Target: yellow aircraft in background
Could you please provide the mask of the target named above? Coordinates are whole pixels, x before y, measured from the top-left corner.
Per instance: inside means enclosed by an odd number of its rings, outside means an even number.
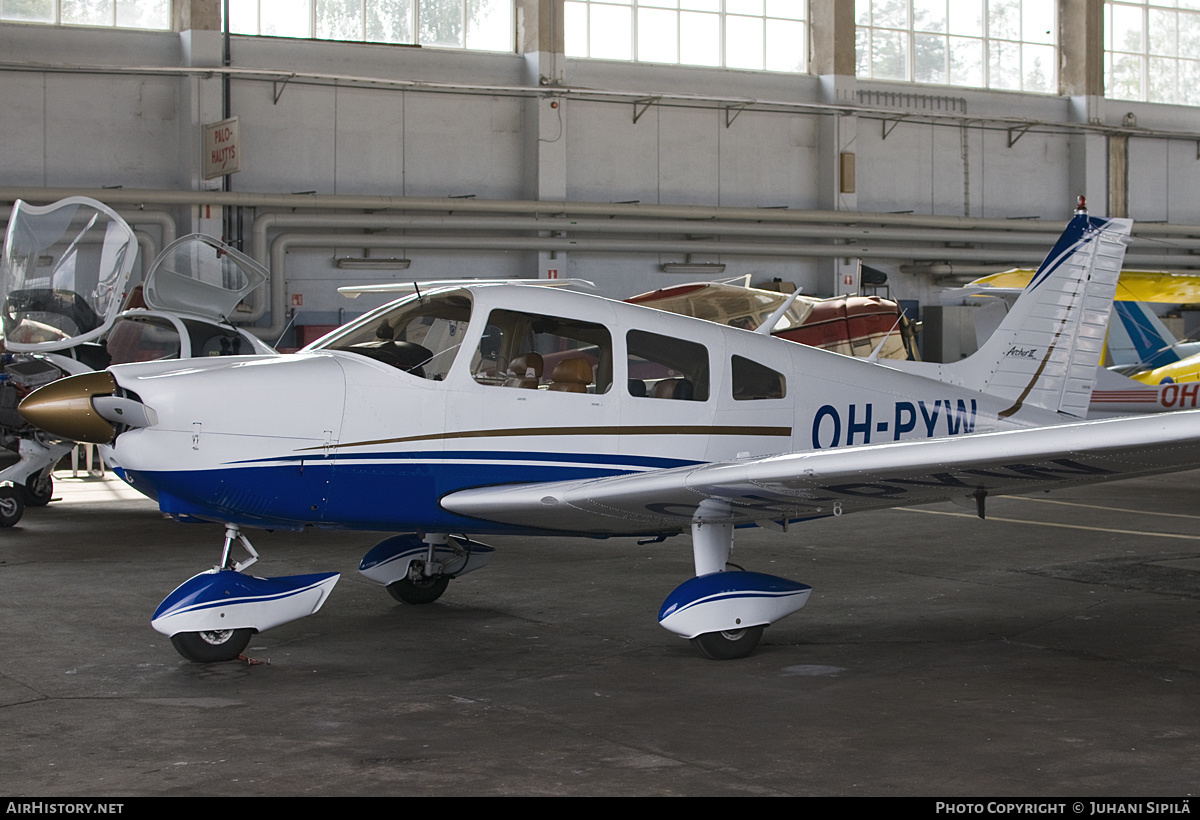
[[[1200,302],[1200,276],[1156,271],[1122,271],[1118,284],[1108,342],[1110,363],[1115,371],[1143,384],[1154,385],[1200,381],[1200,342],[1178,340],[1146,303],[1187,304]],[[1015,269],[978,279],[967,286],[985,289],[1021,289],[1032,278],[1033,270]],[[1131,352],[1133,359],[1125,362],[1113,361],[1111,357],[1118,349]]]

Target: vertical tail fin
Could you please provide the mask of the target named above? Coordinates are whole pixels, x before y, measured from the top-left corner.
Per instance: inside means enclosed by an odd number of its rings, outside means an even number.
[[[1086,416],[1103,350],[1105,334],[1132,224],[1132,220],[1096,218],[1078,211],[993,336],[974,355],[947,367],[954,372],[954,381],[1012,402],[1001,416],[1012,415],[1029,404],[1082,418]]]
[[[1113,307],[1134,351],[1142,369],[1153,369],[1179,361],[1181,357],[1175,347],[1178,342],[1162,322],[1143,302],[1117,302]]]

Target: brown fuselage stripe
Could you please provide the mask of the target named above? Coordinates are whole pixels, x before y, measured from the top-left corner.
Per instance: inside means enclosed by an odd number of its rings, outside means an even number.
[[[793,430],[789,427],[729,426],[629,426],[515,428],[451,432],[346,443],[342,444],[304,448],[299,451],[337,449],[362,446],[466,438],[553,436],[680,435],[723,436],[753,436],[790,437]]]

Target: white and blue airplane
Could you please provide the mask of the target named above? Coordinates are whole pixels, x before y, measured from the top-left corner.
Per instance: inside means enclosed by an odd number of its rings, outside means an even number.
[[[984,514],[987,497],[1200,467],[1200,416],[1193,412],[1085,422],[1130,222],[1077,214],[992,339],[970,358],[952,364],[868,362],[770,337],[771,317],[757,333],[589,295],[528,285],[467,285],[414,293],[365,315],[295,354],[127,364],[53,383],[30,395],[20,407],[28,421],[72,440],[102,442],[121,477],[151,496],[170,518],[222,523],[226,540],[219,565],[185,582],[161,604],[151,624],[196,662],[233,659],[254,633],[318,610],[338,578],[336,573],[263,579],[242,572],[256,557],[243,529],[315,527],[399,532],[368,551],[359,569],[402,602],[425,603],[439,598],[452,578],[485,565],[493,551],[473,538],[493,534],[661,538],[690,531],[696,574],[669,594],[658,615],[661,624],[716,660],[746,656],[766,626],[804,606],[810,587],[772,575],[726,568],[737,527],[760,524],[785,531],[795,522],[865,510],[955,500]],[[238,564],[229,554],[239,542],[251,557]]]

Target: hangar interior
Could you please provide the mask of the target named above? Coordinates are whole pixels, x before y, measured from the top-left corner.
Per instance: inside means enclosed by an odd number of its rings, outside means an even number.
[[[934,319],[942,291],[982,273],[1039,262],[1082,194],[1091,213],[1137,220],[1126,267],[1194,273],[1200,230],[1200,120],[1189,100],[1188,34],[1199,11],[1114,0],[1058,0],[1053,17],[1034,19],[1030,0],[988,0],[971,13],[996,36],[996,14],[1007,9],[1042,27],[1050,58],[1029,92],[971,74],[970,86],[912,82],[911,78],[953,79],[961,64],[952,53],[944,69],[907,68],[909,81],[890,79],[865,49],[886,40],[891,18],[917,19],[939,3],[830,0],[747,1],[520,0],[483,6],[511,15],[511,50],[496,51],[224,33],[220,0],[174,0],[169,31],[63,24],[66,2],[25,4],[8,0],[0,6],[1,201],[49,202],[70,194],[88,194],[118,209],[138,229],[146,259],[174,238],[194,231],[223,237],[271,269],[270,287],[237,314],[271,344],[297,345],[385,300],[381,295],[349,300],[336,291],[340,285],[469,277],[576,277],[594,281],[605,295],[619,298],[688,281],[749,275],[754,284],[781,278],[818,297],[860,291],[858,260],[888,274],[886,294]],[[794,72],[578,57],[579,21],[615,10],[635,22],[643,12],[676,13],[712,6],[726,23],[743,12],[768,29],[786,16]],[[203,126],[236,116],[239,171],[205,180]],[[51,24],[24,22],[20,10],[29,5],[59,9]],[[420,0],[418,10],[442,4],[478,10],[478,2]],[[1142,50],[1122,63],[1113,49],[1135,40]],[[1167,37],[1177,57],[1155,57]],[[1105,96],[1118,79],[1127,98]],[[1154,85],[1170,70],[1173,92]],[[631,56],[652,39],[646,25]],[[940,26],[954,35],[957,10]]]
[[[735,664],[709,663],[654,621],[659,600],[695,567],[687,545],[497,535],[502,561],[456,581],[453,595],[431,607],[397,605],[357,571],[369,538],[359,531],[264,531],[253,536],[265,559],[255,573],[344,571],[336,607],[253,639],[246,663],[185,663],[146,621],[166,591],[216,558],[216,531],[164,523],[158,504],[117,483],[63,479],[65,499],[6,532],[0,564],[0,780],[13,795],[89,795],[467,794],[978,795],[1193,795],[1200,749],[1195,472],[990,501],[985,522],[980,500],[817,519],[787,537],[761,526],[737,535],[754,568],[796,573],[814,588],[805,616],[776,625],[760,652]],[[0,0],[0,210],[17,198],[41,204],[79,193],[110,203],[138,230],[144,264],[173,239],[194,231],[227,238],[271,270],[270,287],[235,317],[286,348],[387,298],[339,296],[338,285],[483,276],[585,277],[615,298],[704,277],[789,281],[817,296],[859,291],[859,260],[888,274],[887,296],[920,306],[928,335],[943,290],[981,273],[1040,262],[1083,194],[1092,213],[1136,219],[1128,266],[1194,273],[1200,233],[1200,124],[1189,84],[1196,0],[1164,5],[1108,0],[942,0],[943,10],[1054,8],[1052,26],[1029,34],[1042,71],[1028,89],[917,83],[960,70],[876,65],[859,46],[890,41],[897,18],[937,7],[928,0],[510,0],[512,49],[500,51],[238,34],[225,39],[219,0],[173,0],[164,30],[66,24],[64,9],[106,8],[115,20],[138,0]],[[786,20],[801,72],[584,57],[570,15],[643,10],[666,14],[718,8],[735,17]],[[205,179],[203,126],[237,116],[240,171]],[[1184,802],[1079,802],[1091,813],[1189,813]],[[230,0],[231,7],[315,9],[321,0]],[[1140,73],[1105,49],[1122,19],[1122,44]],[[1105,91],[1111,65],[1126,97]],[[1174,71],[1174,97],[1153,83]],[[462,8],[495,8],[486,0],[452,0]],[[424,10],[446,0],[395,0]],[[42,9],[49,23],[16,19]],[[1177,53],[1154,52],[1162,36]]]

